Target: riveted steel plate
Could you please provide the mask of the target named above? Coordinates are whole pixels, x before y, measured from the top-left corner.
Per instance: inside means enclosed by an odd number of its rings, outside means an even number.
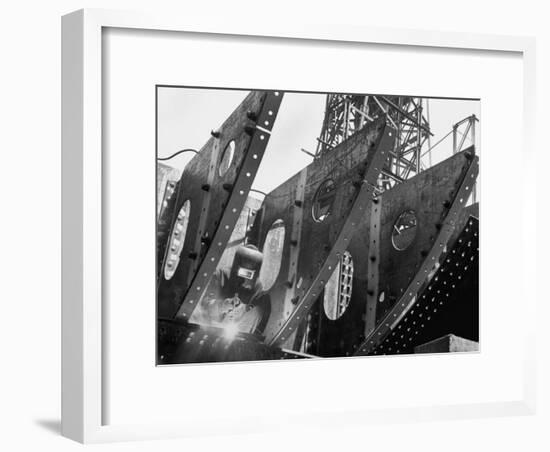
[[[422,263],[399,299],[378,324],[376,328],[369,334],[358,348],[356,355],[369,354],[390,334],[417,301],[419,292],[429,282],[446,251],[462,210],[466,203],[476,180],[478,172],[478,157],[473,155],[473,148],[469,153],[464,155],[468,163],[467,168],[456,191],[444,220],[439,224],[437,236],[429,252],[425,256]]]
[[[307,247],[307,252],[300,253],[297,271],[295,308],[282,323],[280,318],[272,318],[266,335],[270,344],[282,344],[292,336],[322,292],[327,281],[336,267],[341,255],[347,248],[355,230],[371,204],[377,178],[394,140],[392,131],[382,122],[377,122],[370,127],[357,133],[326,156],[315,161],[309,167],[303,206],[302,239],[303,247]],[[324,209],[325,217],[321,222],[315,215],[315,201],[320,189],[329,179],[334,185],[330,209]]]
[[[415,304],[399,323],[370,354],[398,354],[413,353],[415,347],[438,338],[447,334],[457,334],[475,341],[479,341],[478,322],[478,291],[479,223],[476,218],[470,217],[428,284],[419,293]]]
[[[453,194],[458,188],[469,164],[463,152],[449,158],[377,196],[367,216],[360,222],[348,248],[355,265],[352,298],[347,310],[339,319],[331,320],[322,311],[319,316],[320,331],[315,331],[309,352],[323,356],[340,356],[353,354],[366,337],[376,326],[387,311],[395,305],[422,263],[437,237],[438,223],[444,219],[450,206]],[[408,239],[408,246],[402,246],[404,242],[399,244],[401,249],[397,250],[392,242],[396,221],[403,213],[414,211],[415,229]],[[463,225],[467,218],[464,214],[470,207],[461,210],[458,223]]]
[[[179,262],[172,278],[166,279],[160,269],[157,295],[158,315],[162,317],[177,317],[188,319],[204,292],[229,239],[240,214],[270,138],[270,131],[276,116],[284,93],[276,91],[252,91],[220,127],[214,129],[212,135],[200,151],[188,164],[184,170],[177,190],[172,225],[173,230],[177,214],[186,201],[190,202],[189,219]],[[220,166],[228,148],[231,152],[231,157],[224,160],[223,171]],[[160,266],[166,265],[165,258]]]

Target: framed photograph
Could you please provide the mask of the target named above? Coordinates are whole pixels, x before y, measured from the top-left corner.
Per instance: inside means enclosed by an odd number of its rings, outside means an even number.
[[[445,99],[390,95],[229,90],[157,85],[157,178],[157,361],[158,365],[235,361],[335,357],[422,352],[477,351],[479,338],[478,241],[479,203],[477,197],[480,99]],[[212,130],[213,118],[226,110],[232,112]],[[187,147],[181,150],[181,140],[187,140]]]
[[[62,429],[65,436],[83,442],[271,431],[285,426],[376,422],[380,419],[439,419],[526,414],[534,412],[534,353],[529,318],[534,315],[536,292],[522,263],[534,260],[534,204],[522,203],[522,194],[536,183],[520,169],[533,158],[534,41],[524,38],[398,30],[274,26],[259,30],[246,23],[196,23],[124,12],[81,10],[63,17],[63,378]],[[516,218],[501,216],[510,204],[522,206]],[[502,248],[512,230],[520,246]]]

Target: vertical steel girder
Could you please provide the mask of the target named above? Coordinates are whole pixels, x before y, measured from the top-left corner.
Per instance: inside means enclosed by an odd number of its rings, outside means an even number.
[[[376,318],[376,309],[378,301],[378,290],[373,289],[379,287],[380,235],[381,228],[380,221],[382,207],[380,202],[372,207],[371,211],[369,233],[369,249],[364,251],[371,257],[367,272],[367,285],[368,289],[366,295],[365,333],[366,336],[375,328]]]
[[[298,295],[297,280],[300,252],[302,245],[302,227],[304,220],[304,209],[297,206],[303,206],[307,179],[308,168],[306,166],[299,174],[296,187],[295,196],[295,209],[293,207],[291,237],[292,245],[290,249],[286,292],[284,297],[283,306],[283,312],[289,312],[293,310]]]
[[[318,142],[316,156],[329,152],[366,124],[382,116],[386,117],[389,125],[395,129],[396,133],[395,145],[383,170],[379,183],[381,190],[385,190],[421,171],[421,150],[424,143],[431,135],[428,122],[422,113],[422,99],[405,96],[357,95],[329,94],[326,101],[325,116]]]

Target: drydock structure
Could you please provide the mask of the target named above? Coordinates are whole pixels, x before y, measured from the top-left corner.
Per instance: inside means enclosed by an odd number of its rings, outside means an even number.
[[[327,95],[325,118],[311,163],[259,200],[249,197],[255,176],[270,139],[284,92],[254,90],[210,137],[185,168],[179,180],[167,181],[160,189],[157,229],[157,364],[328,357],[478,350],[478,204],[474,198],[479,159],[473,145],[463,150],[466,135],[475,136],[475,115],[457,124],[453,131],[454,155],[434,165],[423,163],[422,156],[431,150],[431,133],[422,98],[357,95]],[[202,313],[215,293],[216,273],[223,262],[234,255],[236,246],[248,244],[264,255],[259,277],[264,298],[269,300],[269,310],[262,320],[260,330],[228,332],[222,325],[205,321]]]

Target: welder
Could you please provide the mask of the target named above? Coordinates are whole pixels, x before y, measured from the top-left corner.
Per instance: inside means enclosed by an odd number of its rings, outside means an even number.
[[[268,293],[264,292],[259,277],[260,269],[262,265],[263,255],[255,246],[249,244],[239,246],[235,253],[231,269],[218,269],[214,275],[210,284],[212,290],[208,291],[203,308],[203,318],[208,318],[210,324],[219,326],[227,330],[230,334],[240,332],[262,335],[270,315],[270,298]]]

